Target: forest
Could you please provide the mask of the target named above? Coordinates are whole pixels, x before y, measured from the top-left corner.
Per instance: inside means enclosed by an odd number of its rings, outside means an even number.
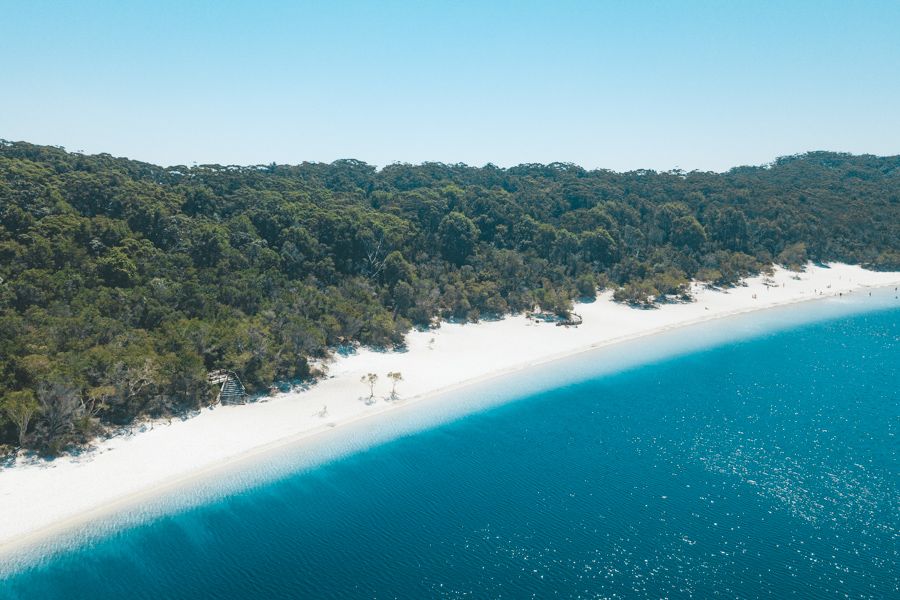
[[[726,287],[775,263],[799,269],[808,262],[844,261],[882,270],[900,270],[900,158],[818,152],[780,158],[765,166],[735,168],[725,173],[586,170],[571,164],[525,164],[509,168],[433,163],[376,167],[354,160],[293,165],[163,167],[104,154],[88,156],[52,147],[0,140],[0,447],[56,454],[90,441],[97,434],[149,417],[186,414],[215,400],[206,373],[220,369],[235,371],[252,394],[317,376],[310,362],[356,344],[396,348],[410,328],[436,326],[440,320],[480,320],[536,308],[565,316],[575,302],[612,289],[616,300],[650,309],[661,302],[688,300],[690,279]]]

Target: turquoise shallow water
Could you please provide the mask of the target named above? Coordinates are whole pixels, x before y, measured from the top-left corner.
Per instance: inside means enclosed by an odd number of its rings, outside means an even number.
[[[0,581],[0,598],[376,598],[481,597],[501,598],[694,597],[900,597],[900,394],[900,310],[895,308],[832,319],[727,344],[552,388],[176,514],[156,519],[66,551]]]

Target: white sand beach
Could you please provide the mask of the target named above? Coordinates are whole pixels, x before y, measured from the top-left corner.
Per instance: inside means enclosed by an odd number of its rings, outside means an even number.
[[[694,285],[694,302],[668,304],[653,310],[642,310],[614,303],[607,292],[594,302],[574,307],[584,320],[579,327],[562,327],[517,316],[474,324],[443,324],[435,330],[410,332],[405,352],[381,352],[363,348],[350,356],[340,356],[327,365],[328,376],[310,388],[239,406],[220,406],[202,411],[195,418],[149,423],[142,431],[105,440],[80,457],[63,457],[50,461],[20,458],[13,466],[0,470],[0,552],[10,551],[24,542],[54,534],[62,524],[70,526],[98,516],[107,507],[117,506],[220,465],[228,464],[259,449],[318,435],[326,436],[346,424],[363,419],[388,419],[399,408],[448,389],[604,345],[644,336],[694,323],[787,304],[850,293],[865,293],[864,287],[900,286],[900,273],[878,273],[838,263],[827,268],[810,265],[800,276],[779,268],[768,283],[760,276],[747,281],[746,285],[719,292]],[[359,379],[369,372],[378,374],[374,400],[367,401],[368,389]],[[399,371],[404,378],[397,386],[398,400],[390,401],[389,371]]]

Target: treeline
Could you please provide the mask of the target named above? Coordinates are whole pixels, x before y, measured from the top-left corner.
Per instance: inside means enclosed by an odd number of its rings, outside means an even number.
[[[205,381],[208,370],[233,369],[251,390],[311,376],[308,361],[346,343],[394,346],[412,326],[428,326],[435,318],[477,320],[535,307],[564,314],[578,297],[592,297],[599,288],[613,287],[620,302],[651,303],[686,294],[691,277],[725,286],[774,262],[792,265],[835,259],[885,269],[900,269],[900,158],[817,153],[779,159],[772,165],[713,173],[588,171],[569,164],[523,165],[507,169],[431,163],[376,168],[354,160],[296,165],[163,167],[104,155],[86,156],[51,147],[1,142],[0,153],[0,443],[57,452],[88,439],[104,427],[126,424],[138,417],[177,413],[209,403],[215,393]]]

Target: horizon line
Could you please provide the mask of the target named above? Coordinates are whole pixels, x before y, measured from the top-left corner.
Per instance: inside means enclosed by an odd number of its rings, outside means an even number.
[[[647,168],[638,168],[627,170],[619,170],[602,167],[589,168],[574,162],[565,161],[537,162],[521,162],[505,166],[490,162],[479,166],[463,162],[446,162],[438,160],[423,160],[419,162],[395,161],[381,165],[350,157],[340,158],[331,161],[305,160],[298,162],[279,162],[275,161],[243,164],[231,163],[201,163],[193,160],[191,165],[183,163],[162,164],[125,156],[117,156],[108,152],[96,152],[90,153],[83,150],[70,150],[63,145],[41,144],[30,142],[26,140],[10,140],[0,137],[0,148],[22,144],[35,147],[59,150],[67,154],[89,157],[105,157],[139,163],[169,170],[184,167],[190,169],[209,169],[217,167],[229,169],[254,169],[278,167],[297,167],[307,165],[334,165],[338,163],[354,163],[373,168],[378,173],[389,167],[400,166],[421,167],[431,165],[472,169],[487,169],[492,168],[505,171],[521,167],[564,167],[578,169],[587,172],[602,172],[618,174],[641,173],[674,174],[678,175],[693,174],[725,174],[738,169],[748,168],[757,169],[771,168],[781,161],[788,159],[797,159],[822,154],[851,158],[869,157],[879,159],[900,158],[900,154],[889,154],[857,153],[844,151],[819,149],[775,156],[771,161],[758,164],[738,164],[724,170],[704,169],[685,170],[677,166],[666,170]]]

